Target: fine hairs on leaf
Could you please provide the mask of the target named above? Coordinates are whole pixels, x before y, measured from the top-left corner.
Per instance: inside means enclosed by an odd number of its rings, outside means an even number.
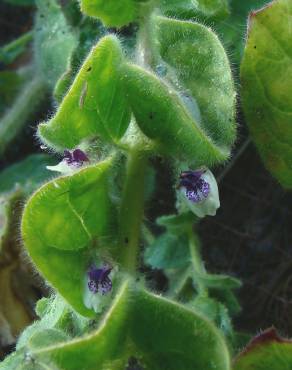
[[[63,158],[57,166],[46,166],[51,170],[60,171],[62,176],[53,178],[35,191],[27,201],[21,220],[21,232],[24,246],[36,269],[55,293],[53,297],[40,301],[36,309],[41,318],[25,330],[19,340],[16,352],[2,364],[10,368],[16,362],[25,369],[33,364],[44,368],[83,369],[92,370],[99,363],[101,369],[149,368],[163,370],[213,369],[230,370],[230,356],[224,336],[228,330],[220,332],[223,316],[209,315],[208,310],[190,303],[199,294],[208,294],[210,276],[205,271],[192,225],[196,217],[177,206],[177,212],[162,236],[148,234],[152,242],[146,242],[144,254],[141,245],[146,204],[155,196],[154,168],[150,168],[150,160],[161,156],[175,168],[174,172],[179,173],[180,189],[183,197],[185,184],[200,201],[198,207],[205,207],[203,198],[199,195],[203,185],[209,189],[204,198],[213,197],[214,187],[203,179],[208,166],[225,162],[235,139],[235,91],[228,60],[220,41],[210,29],[187,19],[178,21],[159,15],[159,2],[149,1],[125,0],[116,8],[112,2],[81,0],[81,10],[87,15],[99,17],[106,26],[122,27],[133,21],[137,22],[135,51],[132,55],[123,51],[127,41],[109,33],[97,41],[74,76],[68,69],[55,86],[61,71],[68,68],[76,43],[74,34],[66,22],[57,3],[46,4],[38,0],[39,11],[36,22],[41,28],[34,40],[39,70],[43,78],[48,78],[48,86],[54,90],[58,103],[55,114],[39,125],[37,135],[48,151],[58,151]],[[163,269],[169,280],[170,288],[164,299],[150,292],[140,269],[142,259],[154,268]],[[179,291],[171,289],[176,283],[174,276],[177,271],[188,271]],[[46,27],[53,28],[55,18],[61,28],[49,34]],[[188,300],[185,295],[189,279],[194,280]],[[227,290],[235,287],[218,283],[217,289]],[[170,176],[167,185],[171,189],[177,180]],[[228,311],[222,303],[217,303],[223,313],[228,316]],[[53,19],[43,15],[47,8]],[[217,4],[211,12],[217,13]],[[207,93],[213,96],[208,102]],[[216,61],[221,68],[216,71]],[[66,30],[63,39],[61,29]],[[199,44],[204,44],[207,52]],[[217,102],[221,95],[221,105]]]
[[[232,33],[232,28],[242,20],[248,5],[242,7],[226,0],[82,0],[76,1],[35,0],[36,14],[32,31],[0,49],[0,58],[7,68],[24,53],[31,40],[33,57],[26,78],[9,75],[0,76],[23,89],[19,98],[10,93],[4,98],[13,103],[0,122],[0,153],[6,150],[45,97],[51,100],[55,110],[38,124],[35,139],[46,154],[34,154],[0,171],[0,197],[7,208],[0,203],[0,269],[0,283],[0,298],[0,345],[3,325],[7,330],[3,340],[12,345],[18,335],[15,351],[0,362],[0,370],[60,369],[65,370],[280,370],[292,367],[291,343],[271,329],[256,337],[233,362],[231,358],[238,348],[239,336],[231,319],[241,311],[236,291],[242,286],[236,272],[231,276],[207,269],[202,256],[204,245],[199,226],[201,219],[215,215],[220,206],[220,188],[216,180],[217,169],[229,160],[236,141],[237,129],[236,119],[237,89],[241,89],[244,112],[254,140],[266,165],[285,187],[291,187],[290,108],[290,77],[291,5],[288,0],[276,0],[262,10],[251,13],[239,84],[235,82],[230,61],[224,47],[241,37]],[[24,300],[12,296],[7,287],[19,285],[35,307],[35,317],[26,317]],[[25,279],[36,271],[39,276],[39,287],[46,287],[46,296],[37,301]],[[11,259],[7,258],[19,242],[15,228],[20,232],[24,252]],[[12,325],[13,305],[21,312],[19,326]],[[234,54],[238,69],[241,51],[239,43],[229,53]],[[19,195],[25,204],[22,214],[13,202]],[[18,6],[31,1],[8,0]],[[27,269],[23,275],[19,274],[24,265]],[[232,13],[240,7],[238,17]],[[6,303],[12,297],[14,303]]]

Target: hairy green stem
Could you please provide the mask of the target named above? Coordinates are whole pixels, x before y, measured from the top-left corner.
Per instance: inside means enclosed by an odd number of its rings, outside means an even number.
[[[155,8],[156,2],[154,0],[148,4],[144,5],[143,14],[140,18],[140,25],[137,40],[136,63],[143,67],[149,67],[154,68],[158,64],[160,60],[160,56],[156,46],[155,38],[155,26],[153,22],[153,18],[154,14],[153,9]]]
[[[206,270],[203,262],[201,256],[200,250],[199,248],[200,246],[193,232],[192,228],[191,227],[188,233],[189,243],[192,265],[195,272],[198,276],[206,274]],[[204,284],[201,282],[199,278],[197,278],[196,281],[197,288],[200,295],[204,295],[206,296],[208,295],[208,291]]]
[[[46,95],[47,88],[44,82],[40,77],[36,75],[32,80],[25,85],[14,102],[12,107],[8,109],[4,115],[0,120],[0,153],[5,151],[6,148],[9,144],[16,136],[21,130],[29,118],[32,113],[40,106],[43,100]]]
[[[145,172],[147,164],[147,159],[144,153],[132,149],[128,156],[126,175],[124,186],[120,211],[120,215],[119,223],[120,227],[119,238],[119,245],[122,250],[122,255],[121,262],[124,269],[128,272],[134,274],[136,271],[138,261],[141,226],[143,217],[144,203],[145,177]]]

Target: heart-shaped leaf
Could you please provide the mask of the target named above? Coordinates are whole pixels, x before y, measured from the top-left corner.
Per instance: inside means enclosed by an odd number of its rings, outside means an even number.
[[[106,161],[94,166],[83,169],[73,175],[56,179],[40,188],[30,199],[25,208],[22,223],[22,234],[25,245],[30,256],[42,274],[63,296],[78,312],[85,314],[91,313],[85,307],[83,302],[84,292],[84,281],[89,264],[93,262],[91,259],[95,257],[95,247],[100,248],[99,242],[110,235],[115,217],[113,209],[108,193],[108,179],[110,163]]]
[[[180,305],[135,287],[126,281],[122,284],[112,305],[101,322],[98,330],[84,337],[38,349],[32,347],[30,354],[35,363],[40,363],[53,368],[57,367],[68,370],[90,370],[95,369],[97,363],[99,369],[123,370],[132,362],[144,369],[159,370],[211,370],[215,368],[219,370],[230,370],[229,354],[225,343],[221,335],[213,325],[202,316]]]
[[[123,56],[119,42],[115,36],[106,36],[94,47],[82,66],[66,96],[64,98],[55,116],[48,123],[39,125],[39,132],[41,139],[50,145],[58,149],[73,148],[79,144],[82,140],[101,137],[109,141],[113,141],[122,137],[128,127],[130,120],[130,113],[122,87],[119,72],[120,65],[123,63]]]

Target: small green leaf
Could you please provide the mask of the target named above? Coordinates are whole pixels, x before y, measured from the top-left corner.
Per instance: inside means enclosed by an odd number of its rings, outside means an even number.
[[[120,66],[123,62],[123,56],[119,42],[115,36],[106,36],[94,47],[81,68],[71,87],[60,106],[55,116],[46,124],[39,125],[39,133],[42,139],[50,145],[59,149],[73,148],[85,139],[101,137],[110,141],[120,139],[125,132],[130,122],[130,113],[122,87],[119,71]]]
[[[198,296],[188,304],[188,307],[194,309],[215,323],[217,327],[221,329],[225,335],[229,336],[233,336],[233,331],[230,317],[229,316],[227,308],[223,304],[212,298],[203,296]]]
[[[0,63],[9,64],[13,62],[25,51],[28,44],[32,39],[33,33],[31,32],[27,32],[15,40],[6,45],[1,47],[0,50]]]
[[[216,290],[212,290],[212,294],[216,299],[224,304],[224,305],[228,310],[231,316],[235,316],[239,314],[241,311],[241,306],[239,302],[237,297],[232,290],[228,289],[214,289]]]
[[[37,307],[44,305],[45,299],[48,306],[44,308],[42,318],[26,328],[23,332],[18,339],[17,345],[16,349],[19,350],[25,347],[29,347],[29,343],[32,337],[38,333],[46,331],[48,329],[60,329],[60,323],[69,310],[65,302],[61,297],[57,295],[56,297],[44,298],[37,303]]]
[[[162,216],[157,219],[156,222],[158,225],[166,227],[169,231],[178,234],[184,233],[187,230],[189,230],[190,226],[194,224],[196,221],[196,216],[191,212],[184,212],[184,213],[173,215]]]
[[[37,72],[34,76],[30,76],[28,81],[25,81],[18,92],[12,106],[6,110],[0,122],[0,153],[2,154],[13,140],[25,126],[28,121],[38,109],[40,109],[42,104],[47,96],[48,89],[46,84]],[[0,110],[1,108],[1,102],[0,104]]]
[[[0,117],[4,113],[8,106],[10,106],[12,103],[24,82],[24,79],[17,72],[13,71],[1,71],[0,74]]]
[[[292,4],[285,0],[279,0],[271,3],[259,11],[250,13],[247,42],[241,68],[242,99],[245,116],[253,139],[266,166],[285,188],[292,189],[292,168],[291,164],[292,152],[292,128],[291,124],[292,88],[292,72],[291,53],[292,31],[290,25],[290,18],[292,14]]]
[[[292,342],[289,340],[279,336],[274,328],[271,328],[260,334],[251,341],[243,352],[235,359],[234,370],[290,370],[292,367]]]
[[[240,280],[237,279],[233,277],[224,275],[208,274],[196,274],[196,272],[193,273],[195,280],[198,279],[208,288],[213,289],[229,290],[236,289],[240,288],[242,284],[241,284]]]
[[[81,11],[90,16],[100,18],[106,26],[111,27],[121,27],[126,25],[131,22],[135,21],[138,16],[139,11],[139,3],[143,2],[148,0],[118,0],[120,1],[112,0],[81,0]]]
[[[223,19],[227,17],[229,13],[228,2],[227,0],[200,0],[196,1],[190,0],[161,0],[161,9],[166,15],[178,18],[187,19],[193,18],[205,21],[208,20],[217,21]]]
[[[40,73],[43,78],[49,86],[53,88],[56,82],[68,67],[71,56],[77,44],[77,39],[76,37],[67,23],[61,8],[56,0],[44,1],[40,0],[36,0],[36,4],[38,9],[36,18],[34,36],[34,50],[37,69],[37,73]]]
[[[8,167],[0,172],[0,192],[8,192],[12,190],[17,186],[21,186],[21,188],[28,192],[29,192],[35,189],[42,183],[51,177],[52,177],[52,172],[46,169],[46,166],[54,164],[55,160],[51,156],[44,154],[34,154],[29,156],[25,159]]]
[[[0,364],[0,369],[3,370],[9,370],[13,369],[22,370],[28,370],[30,369],[26,369],[22,366],[25,357],[23,352],[22,351],[20,352],[15,352],[11,355],[6,357]]]
[[[58,178],[40,188],[30,199],[25,208],[22,223],[22,234],[25,245],[31,258],[45,277],[78,312],[86,314],[90,313],[83,304],[84,282],[87,269],[93,258],[96,245],[101,248],[99,241],[110,235],[114,220],[113,208],[108,195],[108,175],[110,164],[108,160],[91,167],[86,168],[70,176]]]
[[[164,233],[160,237],[156,238],[154,243],[149,246],[146,250],[144,256],[145,263],[149,265],[153,268],[160,269],[176,269],[183,268],[188,266],[190,262],[190,256],[188,242],[186,235],[177,235],[169,233]]]
[[[132,301],[130,292],[127,281],[121,287],[111,307],[101,322],[98,330],[93,332],[86,336],[67,342],[37,351],[35,355],[37,360],[44,361],[51,366],[68,370],[78,370],[82,369],[87,370],[95,369],[97,364],[100,369],[110,368],[111,370],[122,369],[124,368],[115,366],[115,363],[125,350],[126,341],[129,323],[132,319],[129,313]]]

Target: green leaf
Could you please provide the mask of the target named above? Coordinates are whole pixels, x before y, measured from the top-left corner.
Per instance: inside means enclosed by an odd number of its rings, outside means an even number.
[[[7,110],[0,123],[0,153],[6,150],[7,147],[24,126],[33,113],[41,106],[48,91],[52,89],[59,78],[66,70],[70,60],[72,53],[76,46],[76,37],[71,31],[61,10],[56,0],[43,1],[41,0],[36,0],[36,4],[38,8],[33,34],[34,42],[34,67],[33,76],[29,79],[17,96],[11,108]]]
[[[44,154],[34,154],[29,156],[25,159],[8,167],[0,172],[0,192],[8,192],[12,190],[17,186],[19,186],[27,192],[34,190],[39,185],[51,177],[52,177],[52,172],[46,169],[46,165],[53,165],[55,161],[51,156]]]
[[[40,73],[43,78],[50,87],[53,88],[56,82],[68,67],[71,56],[77,44],[77,39],[69,26],[61,9],[56,0],[44,1],[40,0],[36,0],[36,4],[38,9],[35,23],[34,40],[34,46],[35,58],[37,69],[37,73]]]
[[[198,296],[188,304],[188,307],[195,309],[198,312],[202,314],[210,320],[215,323],[217,327],[221,329],[224,334],[228,336],[233,336],[233,331],[230,317],[229,316],[227,308],[221,303],[212,298],[203,296]]]
[[[223,46],[215,34],[207,28],[197,23],[185,22],[158,17],[157,22],[158,37],[160,44],[160,51],[162,58],[166,64],[167,68],[175,69],[179,85],[179,90],[184,99],[186,107],[191,110],[192,103],[191,98],[196,102],[199,110],[199,117],[196,123],[200,125],[217,146],[229,149],[235,139],[235,97],[236,95],[229,62]]]
[[[161,9],[166,15],[178,18],[187,19],[193,18],[205,21],[208,20],[217,21],[223,19],[227,17],[229,13],[228,2],[227,0],[200,0],[196,1],[188,0],[161,0]]]
[[[292,14],[292,4],[284,0],[280,0],[271,3],[259,11],[251,13],[249,21],[247,42],[241,68],[242,99],[245,116],[253,139],[266,166],[284,187],[290,189],[292,188],[292,169],[291,165],[292,149],[291,107],[292,103],[292,74],[291,51],[292,33],[290,25],[290,18]]]
[[[73,175],[59,178],[50,182],[39,189],[30,199],[25,208],[22,223],[22,236],[28,252],[33,261],[44,276],[79,313],[90,314],[89,310],[85,308],[83,301],[84,296],[86,272],[88,267],[96,257],[95,248],[98,247],[100,253],[102,240],[110,236],[115,218],[112,205],[108,195],[108,180],[110,165],[109,160],[94,166],[83,169]]]
[[[233,292],[232,290],[228,289],[215,289],[217,290],[212,290],[212,295],[218,300],[224,304],[224,305],[228,310],[231,316],[235,316],[239,314],[241,311],[241,306],[236,296]]]
[[[149,265],[153,268],[160,269],[175,269],[184,268],[188,266],[190,262],[190,255],[189,251],[188,240],[185,235],[177,235],[169,233],[166,233],[155,239],[154,243],[147,247],[144,256],[145,263]]]
[[[154,370],[211,370],[215,368],[219,370],[230,370],[230,361],[228,351],[225,342],[216,328],[206,319],[192,310],[187,309],[183,306],[137,288],[126,281],[122,284],[112,305],[101,322],[98,329],[86,336],[62,343],[58,343],[47,348],[31,349],[30,354],[36,363],[42,363],[51,368],[60,368],[68,370],[82,369],[87,370],[95,369],[97,364],[100,369],[123,370],[127,368],[129,358],[136,357],[141,366]]]
[[[142,357],[146,367],[155,370],[210,370],[215,368],[218,370],[229,369],[229,354],[223,339],[215,327],[207,320],[202,317],[198,314],[176,303],[144,291],[138,291],[136,297],[133,319],[131,328],[133,340],[137,347],[145,353]]]
[[[235,359],[234,370],[290,370],[292,366],[292,342],[289,340],[279,336],[274,328],[267,330],[256,337],[250,342],[245,350]]]
[[[223,152],[212,144],[211,140],[205,135],[201,128],[197,126],[183,106],[179,96],[162,81],[153,74],[137,66],[127,64],[124,69],[124,74],[125,90],[139,127],[146,136],[151,139],[162,153],[193,164],[198,167],[204,164],[209,165],[222,161],[227,158],[228,154],[226,150]]]
[[[169,231],[178,234],[185,233],[186,230],[189,230],[191,224],[192,226],[196,221],[196,216],[191,212],[186,212],[184,213],[172,215],[162,216],[157,219],[156,222],[158,225],[166,227]]]
[[[135,21],[138,16],[139,10],[139,3],[146,1],[144,0],[119,0],[118,2],[115,0],[81,0],[81,11],[90,16],[100,18],[107,27],[121,27],[126,25],[131,22]]]
[[[130,122],[130,113],[122,87],[119,71],[120,66],[123,62],[123,56],[119,42],[115,36],[106,36],[93,49],[81,68],[71,87],[60,106],[55,116],[46,124],[39,125],[39,132],[41,139],[50,145],[59,149],[69,148],[73,148],[85,139],[101,137],[110,141],[117,140],[123,136]]]
[[[24,127],[25,125],[32,116],[41,106],[47,96],[47,87],[43,79],[37,73],[23,84],[16,97],[12,106],[6,110],[0,122],[0,153],[3,153],[9,145]]]
[[[1,71],[0,74],[0,116],[4,113],[8,106],[11,105],[18,92],[20,88],[23,84],[23,78],[17,72],[13,71]]]
[[[220,23],[215,25],[215,29],[219,34],[224,44],[229,52],[230,58],[232,62],[236,63],[235,67],[237,69],[243,54],[244,46],[245,42],[246,24],[246,19],[248,15],[251,10],[258,9],[262,6],[268,2],[268,0],[248,0],[240,1],[232,0],[230,6],[231,10],[230,15],[227,19]]]
[[[32,39],[32,32],[27,32],[15,40],[6,45],[1,47],[0,50],[0,63],[9,64],[10,64],[18,58],[26,49],[27,45]]]
[[[194,270],[194,277],[195,279],[199,279],[207,288],[214,289],[218,289],[227,290],[236,289],[240,288],[242,284],[241,284],[240,280],[237,279],[233,277],[224,275],[208,274],[197,274]]]
[[[40,316],[40,320],[36,321],[31,325],[26,328],[20,336],[18,340],[16,349],[18,351],[22,349],[30,350],[41,346],[44,347],[49,344],[45,342],[50,341],[52,345],[54,342],[50,340],[54,338],[55,341],[64,341],[76,336],[84,333],[89,320],[79,315],[63,300],[61,296],[57,295],[49,298],[43,298],[37,302],[36,313]],[[43,342],[38,344],[39,338],[43,338]],[[48,333],[48,338],[46,338],[46,333]]]
[[[24,358],[24,353],[22,352],[15,352],[11,355],[6,357],[5,360],[0,363],[0,369],[3,370],[12,370],[10,369],[24,370],[23,366],[22,366]]]
[[[204,165],[211,166],[228,158],[231,146],[235,138],[235,126],[234,122],[235,108],[235,94],[230,67],[224,49],[216,36],[207,28],[196,23],[171,20],[161,17],[157,17],[154,23],[157,27],[160,52],[163,59],[162,64],[157,64],[157,70],[163,68],[165,72],[163,76],[152,73],[132,64],[127,64],[124,68],[124,75],[125,91],[128,97],[138,125],[144,134],[154,142],[162,153],[170,155],[182,161],[186,161],[196,167]]]

